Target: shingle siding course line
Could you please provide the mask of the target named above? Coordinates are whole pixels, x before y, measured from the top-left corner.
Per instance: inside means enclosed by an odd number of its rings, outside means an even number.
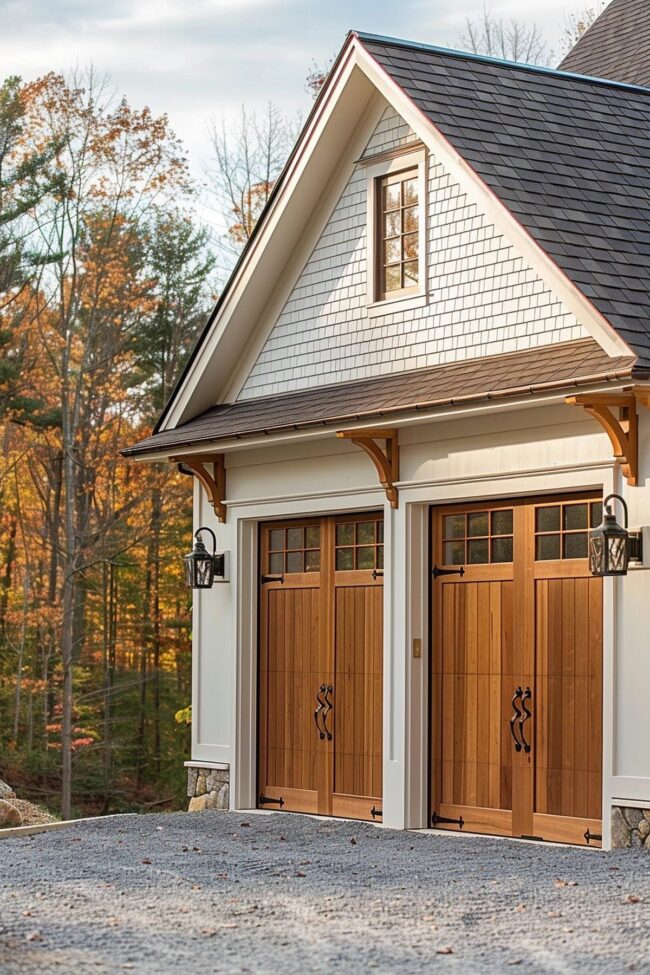
[[[538,276],[452,180],[435,158],[429,157],[427,174],[428,306],[371,318],[367,314],[366,247],[367,208],[365,168],[358,166],[334,210],[238,397],[239,401],[333,383],[335,375],[343,381],[457,361],[552,342],[560,331],[564,341],[583,337],[587,334],[570,312],[558,303]],[[363,155],[370,159],[376,152],[407,145],[417,137],[390,106],[384,113]]]
[[[565,75],[531,71],[512,65],[462,59],[442,51],[400,47],[400,61],[430,83],[415,88],[405,73],[388,64],[396,49],[388,44],[368,41],[363,45],[425,113],[581,291],[588,291],[596,308],[607,318],[612,311],[600,287],[614,275],[620,280],[620,298],[626,309],[610,322],[644,365],[650,365],[650,321],[640,309],[650,289],[650,245],[647,238],[650,221],[650,92]],[[491,110],[485,113],[474,100],[474,91],[491,93]],[[644,0],[642,14],[644,25],[650,21],[649,3]],[[444,87],[440,81],[439,66],[446,67]],[[530,100],[534,98],[539,110],[530,112]],[[650,72],[650,57],[644,60]]]

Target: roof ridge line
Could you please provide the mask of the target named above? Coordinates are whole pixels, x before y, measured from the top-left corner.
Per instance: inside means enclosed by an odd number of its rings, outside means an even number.
[[[650,87],[641,86],[600,77],[579,74],[568,71],[488,56],[430,44],[355,30],[350,31],[362,41],[380,43],[390,46],[414,49],[481,63],[518,69],[524,71],[593,84],[611,88],[650,95]]]

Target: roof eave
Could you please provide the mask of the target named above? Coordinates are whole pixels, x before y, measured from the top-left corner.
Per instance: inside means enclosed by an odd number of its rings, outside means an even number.
[[[405,418],[414,414],[443,409],[460,409],[474,404],[510,400],[515,404],[518,398],[524,403],[529,397],[555,393],[569,393],[577,388],[602,384],[610,385],[634,379],[650,379],[650,372],[632,366],[622,369],[565,380],[526,385],[522,387],[506,388],[429,401],[423,401],[396,407],[340,415],[316,421],[308,421],[279,425],[275,427],[258,429],[221,438],[196,438],[178,442],[167,448],[162,444],[152,444],[138,448],[138,444],[120,450],[121,456],[130,459],[143,459],[152,454],[175,455],[192,448],[207,449],[211,444],[226,445],[262,437],[270,439],[287,433],[345,426],[352,423],[365,423],[387,418],[399,424],[399,416]]]

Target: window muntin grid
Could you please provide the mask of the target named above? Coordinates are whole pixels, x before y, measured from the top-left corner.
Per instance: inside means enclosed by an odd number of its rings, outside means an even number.
[[[602,520],[602,501],[582,501],[578,502],[558,502],[547,505],[535,506],[535,561],[556,561],[588,558],[589,530],[599,526]]]
[[[512,563],[514,548],[514,509],[487,510],[463,512],[444,515],[442,520],[443,534],[443,563],[447,565],[479,565]]]
[[[420,221],[418,181],[418,169],[381,177],[378,181],[378,261],[379,276],[378,299],[383,299],[416,292],[419,287],[419,225]]]
[[[371,570],[381,571],[384,567],[384,524],[382,519],[365,519],[340,522],[336,524],[335,535],[335,565],[336,571]]]
[[[320,525],[311,525],[309,526],[295,526],[271,529],[269,533],[269,545],[268,566],[270,574],[287,574],[320,571]]]

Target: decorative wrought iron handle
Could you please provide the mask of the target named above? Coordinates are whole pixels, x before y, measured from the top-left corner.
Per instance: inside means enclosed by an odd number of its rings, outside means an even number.
[[[525,734],[525,724],[532,717],[532,713],[527,703],[532,701],[532,692],[528,686],[521,696],[521,702],[522,712],[519,718],[519,731],[521,740],[524,750],[527,754],[531,752],[531,745],[527,742]]]
[[[328,684],[324,691],[325,702],[325,709],[322,715],[322,725],[328,741],[332,741],[332,734],[327,727],[327,718],[329,714],[333,709],[333,704],[329,697],[330,694],[333,693],[333,686]]]
[[[519,753],[522,749],[522,743],[517,736],[516,729],[518,723],[520,730],[524,719],[523,711],[518,707],[518,701],[522,700],[523,692],[521,687],[516,689],[512,700],[513,714],[510,720],[510,730],[515,746],[515,750]]]
[[[321,697],[326,693],[327,689],[326,685],[322,684],[316,696],[318,705],[314,712],[314,721],[321,740],[324,740],[327,732],[324,726],[323,712],[326,706],[326,701]]]

